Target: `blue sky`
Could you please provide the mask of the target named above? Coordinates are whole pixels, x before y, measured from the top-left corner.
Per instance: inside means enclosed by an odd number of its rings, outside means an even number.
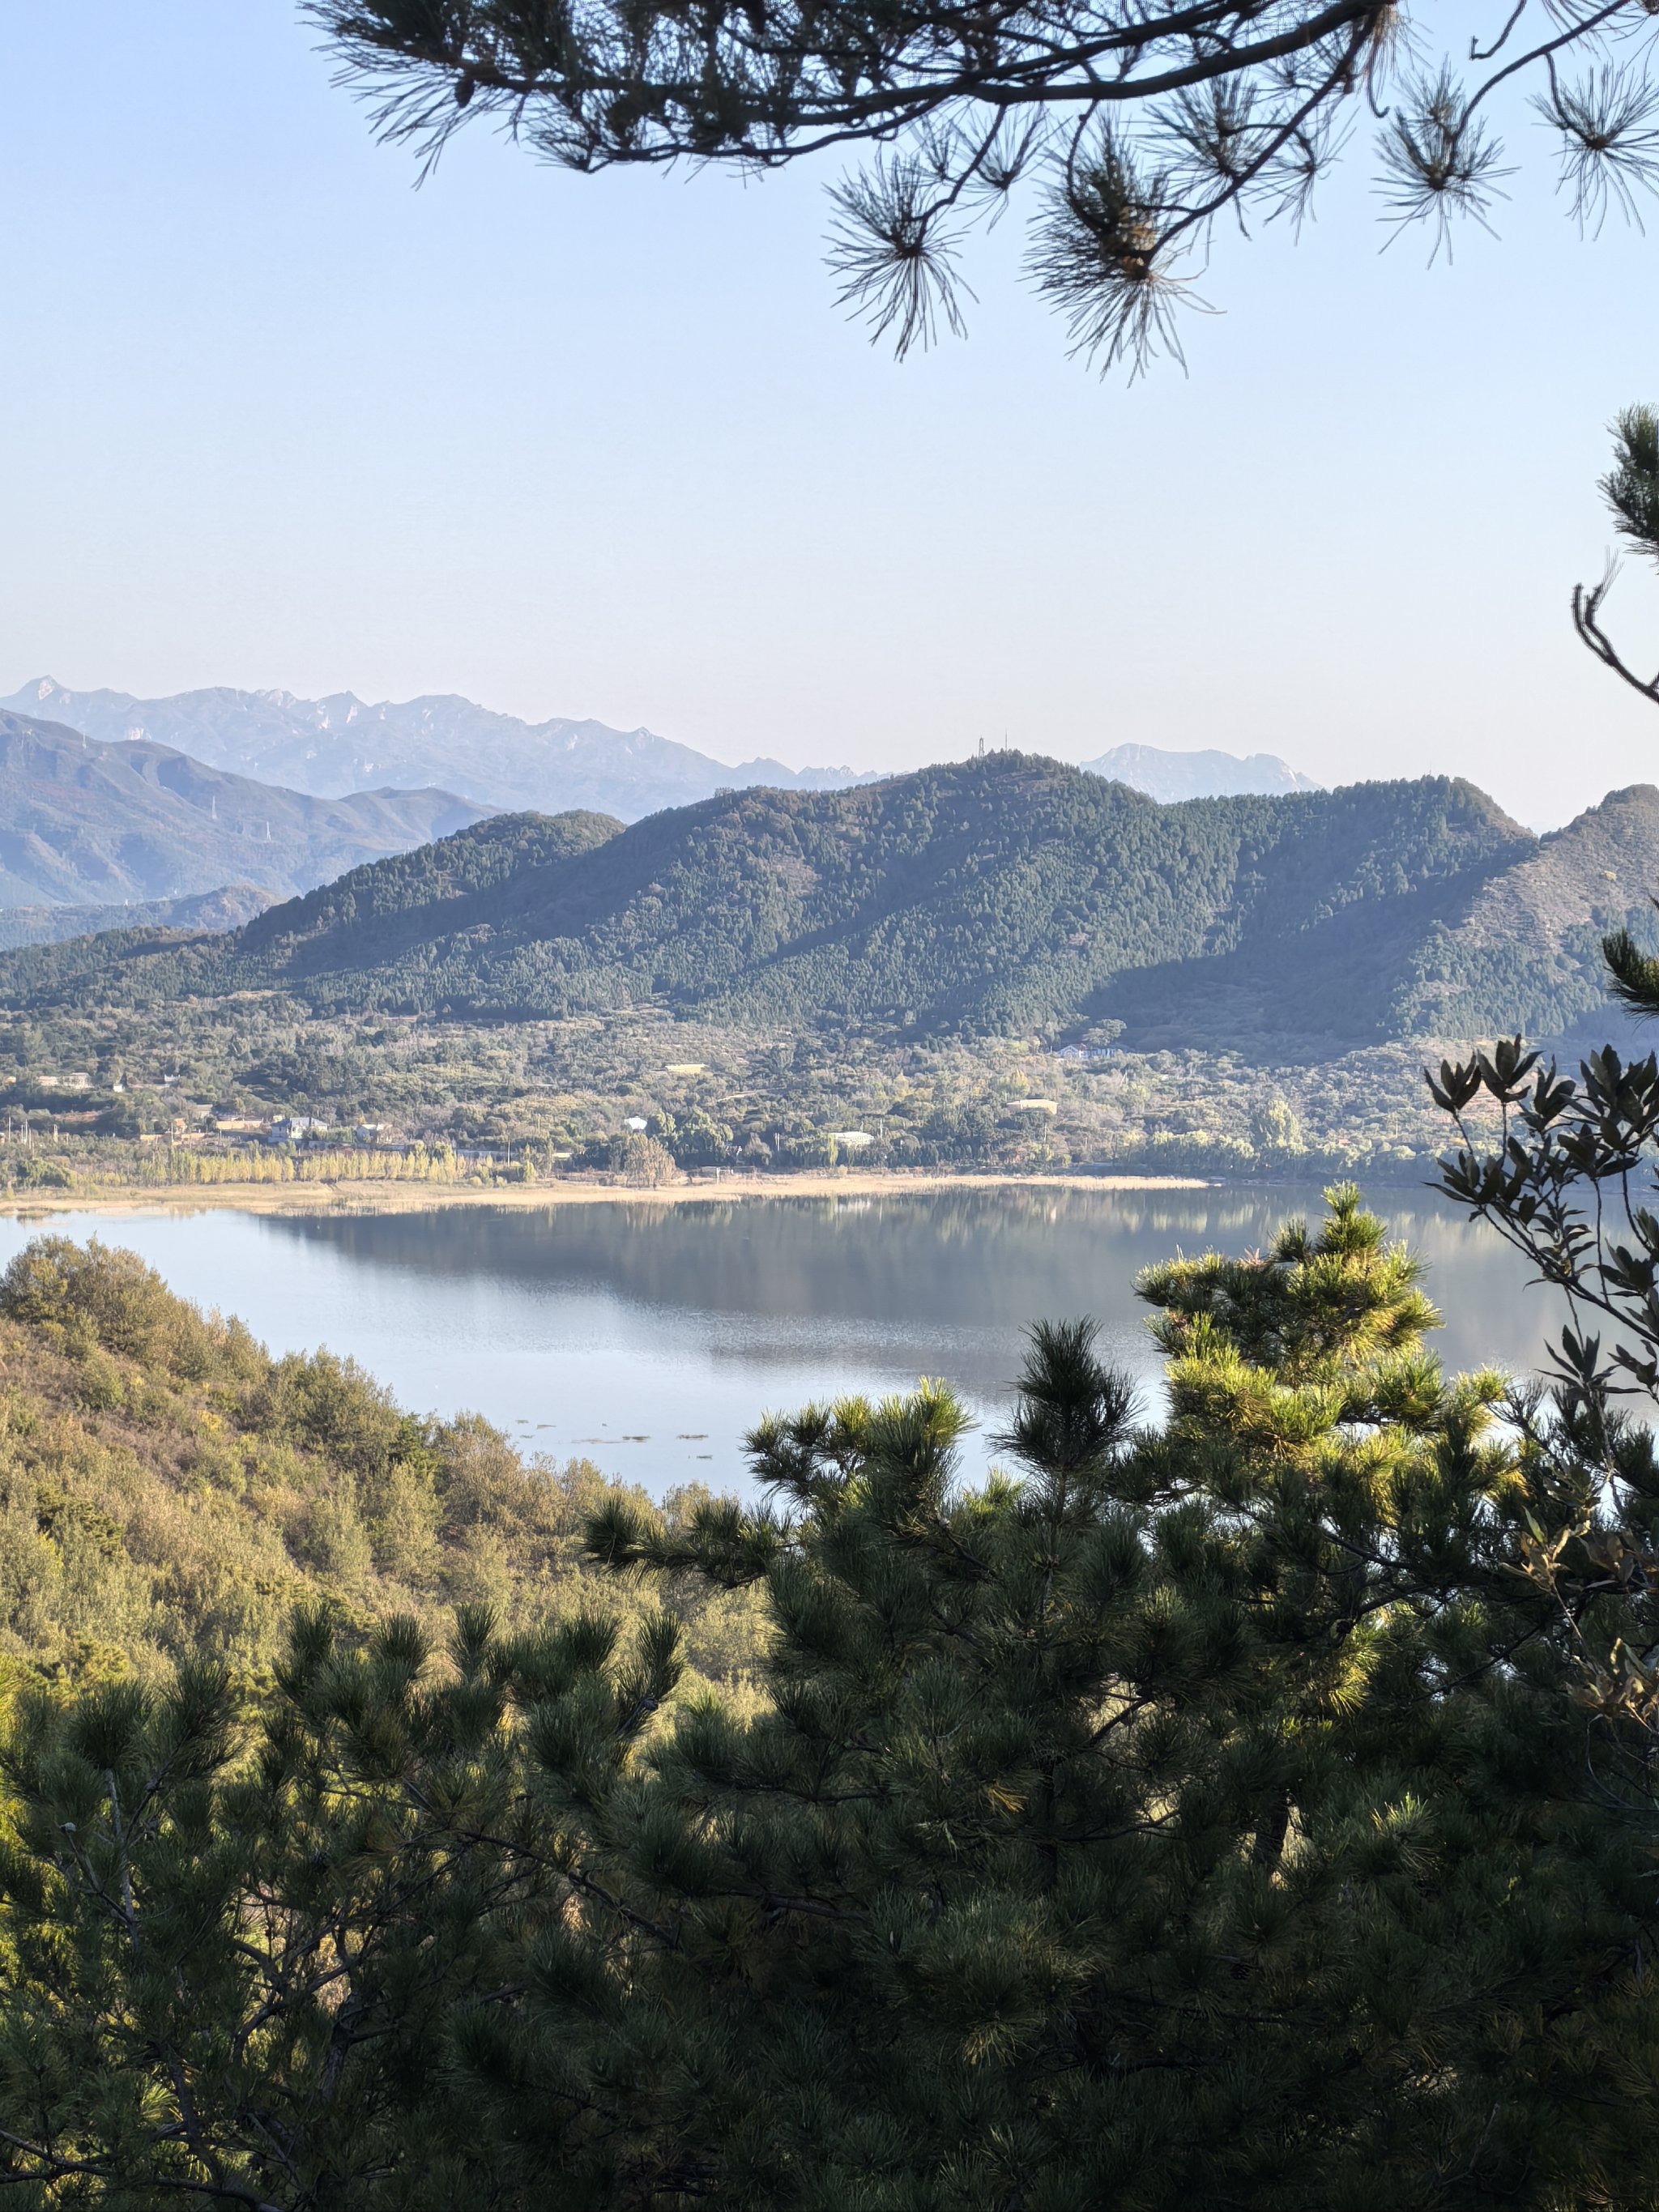
[[[1001,739],[1081,759],[1119,741],[1279,751],[1323,780],[1439,771],[1468,774],[1540,826],[1625,782],[1659,780],[1659,718],[1593,666],[1566,627],[1571,583],[1599,573],[1609,533],[1593,487],[1616,405],[1659,393],[1659,300],[1650,240],[1618,226],[1583,244],[1555,203],[1547,145],[1519,111],[1500,242],[1468,231],[1449,269],[1413,235],[1384,252],[1364,138],[1303,240],[1222,240],[1200,289],[1220,312],[1188,325],[1188,368],[1103,383],[1066,356],[1064,334],[1023,279],[1014,221],[974,257],[971,337],[899,366],[839,315],[822,259],[826,170],[770,179],[557,174],[483,133],[458,143],[422,191],[407,155],[378,147],[287,0],[14,0],[0,15],[8,126],[0,153],[6,500],[0,538],[0,691],[37,674],[151,693],[215,682],[389,697],[453,689],[513,711],[646,724],[720,756],[902,767]],[[1659,660],[1659,576],[1630,571],[1613,606]]]

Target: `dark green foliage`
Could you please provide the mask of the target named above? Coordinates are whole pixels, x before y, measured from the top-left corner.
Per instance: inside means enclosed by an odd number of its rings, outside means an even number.
[[[325,1615],[301,1618],[262,1729],[244,1749],[222,1679],[189,1673],[163,1698],[112,1685],[71,1709],[26,1705],[7,1753],[7,1778],[24,1809],[0,1875],[8,1892],[8,2000],[0,2039],[0,2174],[17,2203],[149,2206],[186,2197],[248,2206],[484,2207],[525,2201],[495,2179],[518,2162],[508,2131],[497,2146],[476,2127],[476,2099],[447,2060],[466,2007],[491,2000],[557,1938],[568,1893],[558,1793],[523,1796],[519,1752],[523,1728],[591,1766],[590,1796],[673,1680],[672,1638],[648,1630],[636,1675],[608,1674],[613,1637],[581,1620],[517,1644],[502,1642],[487,1610],[461,1613],[443,1686],[429,1681],[428,1638],[410,1620],[388,1621],[362,1649],[341,1644]],[[579,2125],[555,2133],[574,2203],[582,2202]]]
[[[288,993],[317,1015],[407,1014],[502,1022],[659,1007],[679,1018],[901,1038],[944,1033],[1054,1036],[1108,1021],[1127,1043],[1325,1051],[1407,1033],[1481,1034],[1512,977],[1492,951],[1515,945],[1510,907],[1547,913],[1560,955],[1532,993],[1546,1026],[1559,1026],[1602,996],[1588,946],[1599,921],[1626,919],[1631,901],[1607,890],[1605,847],[1647,841],[1659,865],[1659,806],[1637,791],[1540,844],[1468,785],[1442,780],[1158,805],[1126,788],[1051,762],[1001,755],[841,793],[744,792],[617,829],[601,817],[507,817],[267,913],[235,936],[183,945],[135,934],[0,957],[0,981],[12,1002],[35,1009],[121,1009],[251,991]]]
[[[1218,219],[1302,216],[1352,131],[1361,94],[1390,93],[1379,149],[1389,218],[1433,224],[1443,243],[1453,218],[1484,218],[1508,169],[1480,103],[1519,72],[1531,76],[1579,224],[1599,229],[1610,203],[1635,218],[1638,193],[1655,185],[1654,99],[1644,74],[1644,23],[1620,7],[1528,33],[1504,11],[1414,36],[1412,69],[1401,69],[1394,19],[1366,0],[1284,0],[1267,19],[1243,0],[1205,0],[1119,13],[1085,0],[983,0],[968,9],[947,0],[713,0],[695,9],[599,0],[577,10],[523,0],[304,0],[368,100],[383,136],[415,143],[428,162],[468,118],[493,118],[543,157],[586,173],[617,164],[720,163],[746,173],[851,148],[866,166],[835,185],[830,261],[848,305],[903,353],[965,327],[960,256],[969,233],[994,222],[1023,189],[1032,208],[1030,267],[1041,291],[1066,318],[1074,349],[1106,364],[1182,349],[1176,314]]]
[[[592,1518],[588,1547],[616,1574],[763,1591],[774,1634],[757,1710],[678,1692],[675,1629],[648,1612],[629,1638],[594,1614],[516,1639],[465,1613],[445,1656],[395,1620],[362,1647],[308,1619],[240,1756],[221,1691],[192,1680],[163,1705],[120,1696],[30,1709],[10,1739],[16,1820],[3,1869],[0,2160],[25,2203],[159,2208],[181,2180],[219,2201],[349,2212],[715,2204],[763,2212],[1416,2211],[1655,2206],[1651,1870],[1644,1828],[1587,1768],[1571,1627],[1526,1565],[1549,1452],[1533,1431],[1502,1423],[1498,1377],[1447,1383],[1425,1351],[1418,1270],[1344,1189],[1318,1231],[1294,1224],[1260,1257],[1176,1261],[1146,1281],[1171,1364],[1169,1421],[1144,1433],[1085,1323],[1036,1330],[1006,1444],[1018,1470],[968,1492],[955,1480],[962,1410],[938,1389],[767,1421],[750,1440],[763,1505],[709,1501],[677,1522],[618,1498]]]
[[[1516,1392],[1509,1413],[1529,1453],[1532,1498],[1519,1567],[1554,1610],[1576,1675],[1576,1698],[1590,1719],[1585,1759],[1599,1786],[1649,1843],[1659,1833],[1659,1467],[1653,1427],[1626,1402],[1650,1408],[1659,1395],[1659,1214],[1656,1214],[1655,1158],[1659,1147],[1659,1063],[1652,1054],[1628,1064],[1609,1046],[1589,1054],[1573,1081],[1514,1039],[1462,1063],[1443,1062],[1430,1088],[1459,1129],[1461,1146],[1441,1160],[1442,1185],[1455,1202],[1494,1228],[1565,1299],[1571,1316],[1550,1355],[1550,1385]],[[1620,979],[1639,1006],[1644,979],[1632,958]]]
[[[1638,404],[1622,410],[1614,423],[1615,463],[1600,487],[1626,541],[1646,556],[1659,562],[1659,410]]]
[[[1601,949],[1609,978],[1611,997],[1637,1015],[1650,1016],[1659,1012],[1659,961],[1639,943],[1629,929],[1618,929],[1602,939]]]

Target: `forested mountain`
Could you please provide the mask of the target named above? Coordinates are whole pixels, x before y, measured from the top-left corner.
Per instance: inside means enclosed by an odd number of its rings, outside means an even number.
[[[1137,744],[1122,744],[1083,764],[1090,772],[1126,784],[1162,802],[1176,802],[1192,798],[1284,793],[1322,788],[1314,780],[1298,772],[1277,756],[1261,752],[1242,757],[1218,750],[1177,750]]]
[[[0,988],[15,1005],[116,1005],[276,987],[328,1012],[384,1010],[508,1019],[650,1005],[783,1030],[806,1026],[858,1032],[1120,1036],[1124,1044],[1325,1052],[1401,1036],[1560,1030],[1601,1000],[1597,932],[1641,910],[1647,884],[1659,882],[1659,793],[1646,787],[1616,794],[1561,833],[1539,840],[1467,782],[1435,779],[1165,805],[1055,762],[1005,753],[836,793],[740,793],[625,827],[599,815],[497,817],[423,850],[367,866],[218,939],[139,931],[11,953],[0,963]]]
[[[441,789],[361,791],[332,801],[228,774],[148,740],[105,744],[60,725],[0,711],[0,906],[92,906],[102,908],[193,896],[240,884],[291,896],[362,861],[405,850],[479,819],[481,809]]]
[[[348,692],[312,701],[284,692],[211,688],[150,701],[106,690],[73,693],[47,677],[27,684],[0,707],[52,719],[106,741],[144,739],[177,748],[210,766],[325,797],[386,785],[434,785],[465,792],[483,811],[597,809],[627,820],[708,797],[722,788],[757,785],[806,790],[872,781],[844,769],[793,770],[771,759],[754,759],[732,767],[642,728],[623,732],[592,720],[553,719],[532,724],[449,694],[368,705]]]
[[[1656,926],[1649,895],[1659,891],[1659,791],[1644,784],[1614,793],[1559,832],[1541,839],[1531,857],[1486,883],[1460,918],[1445,917],[1425,935],[1398,989],[1395,1018],[1402,1033],[1427,1030],[1453,1033],[1478,1031],[1490,1009],[1510,1000],[1526,1003],[1536,1033],[1570,1030],[1601,1003],[1599,993],[1586,990],[1601,977],[1601,939],[1608,927],[1624,923],[1645,942],[1654,941]]]
[[[1607,1006],[1601,939],[1617,925],[1652,935],[1649,889],[1659,890],[1659,790],[1639,785],[1613,793],[1561,830],[1540,839],[1522,836],[1507,866],[1473,869],[1329,912],[1316,928],[1279,933],[1246,933],[1197,966],[1184,957],[1120,975],[1103,997],[1102,1006],[1126,1024],[1125,1036],[1146,1048],[1197,1041],[1218,1048],[1277,1048],[1308,1035],[1353,1041],[1420,1036],[1470,1039],[1520,1029],[1540,1039],[1570,1036],[1586,1019],[1625,1034],[1628,1024]],[[1331,793],[1337,801],[1391,787],[1371,786]]]

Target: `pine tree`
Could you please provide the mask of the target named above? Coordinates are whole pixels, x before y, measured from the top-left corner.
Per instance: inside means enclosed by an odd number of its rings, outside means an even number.
[[[1613,423],[1614,463],[1599,486],[1620,538],[1641,556],[1659,563],[1659,409],[1638,404],[1622,410]],[[1602,663],[1647,699],[1659,703],[1659,675],[1648,681],[1632,670],[1616,648],[1600,619],[1603,605],[1619,571],[1611,560],[1601,582],[1594,586],[1577,586],[1572,596],[1572,611],[1578,636]],[[1618,995],[1644,1012],[1659,1011],[1659,969],[1643,970],[1632,943],[1621,930],[1607,947]]]
[[[1218,2203],[1331,2208],[1549,2198],[1593,2135],[1552,2100],[1588,1974],[1613,1972],[1635,1927],[1628,1838],[1577,1800],[1582,1736],[1539,1593],[1513,1571],[1526,1500],[1516,1455],[1494,1429],[1498,1377],[1446,1386],[1419,1343],[1431,1315],[1410,1263],[1344,1191],[1321,1237],[1291,1230],[1263,1260],[1176,1263],[1147,1280],[1171,1364],[1172,1419],[1160,1435],[1131,1436],[1127,1385],[1097,1364],[1086,1328],[1037,1330],[1008,1447],[1026,1473],[973,1494],[952,1487],[957,1409],[939,1394],[773,1423],[756,1436],[757,1470],[784,1510],[745,1516],[714,1510],[690,1546],[613,1513],[594,1537],[613,1557],[731,1580],[765,1571],[779,1625],[775,1711],[744,1727],[708,1707],[681,1725],[640,1804],[653,1842],[630,1859],[644,1913],[672,1918],[676,1987],[695,1969],[721,2069],[742,2091],[682,2112],[736,2202],[821,2208]]]
[[[942,1389],[769,1419],[750,1439],[763,1504],[710,1503],[684,1528],[613,1506],[589,1537],[618,1572],[765,1588],[773,1628],[766,1700],[747,1715],[708,1695],[675,1700],[672,1628],[656,1620],[630,1656],[595,1622],[536,1646],[507,1644],[473,1619],[441,1667],[399,1631],[355,1655],[311,1623],[263,1719],[253,1767],[187,1775],[105,1741],[98,1705],[35,1717],[11,1765],[24,1808],[6,1877],[11,1957],[0,2112],[16,2172],[113,2173],[145,2212],[187,2172],[204,2196],[281,2206],[751,2206],[757,2212],[1070,2212],[1247,2207],[1256,2212],[1657,2204],[1646,1833],[1586,1770],[1573,1642],[1552,1592],[1527,1572],[1538,1455],[1489,1374],[1448,1383],[1422,1346],[1432,1316],[1410,1260],[1345,1190],[1319,1231],[1292,1225],[1261,1255],[1172,1262],[1144,1283],[1170,1364],[1169,1419],[1148,1428],[1084,1322],[1036,1328],[1000,1474],[975,1490],[957,1479],[963,1410]],[[202,1898],[195,1921],[174,1906],[159,1978],[126,1933],[122,1826],[149,1806],[133,1899]],[[326,2000],[280,1967],[295,1948],[340,1963]],[[267,2148],[274,2112],[294,2147],[280,2172]]]
[[[1628,1060],[1611,1044],[1590,1053],[1568,1077],[1516,1036],[1425,1073],[1436,1103],[1451,1117],[1460,1141],[1440,1162],[1442,1188],[1454,1202],[1495,1230],[1565,1302],[1569,1317],[1549,1355],[1549,1386],[1519,1394],[1511,1410],[1527,1447],[1536,1512],[1524,1550],[1523,1569],[1553,1603],[1577,1656],[1579,1699],[1601,1723],[1589,1748],[1607,1788],[1659,1838],[1659,1475],[1651,1431],[1620,1402],[1659,1399],[1659,1218],[1655,1211],[1655,1161],[1659,1145],[1659,1055]],[[1659,564],[1659,410],[1638,404],[1616,417],[1613,465],[1599,485],[1620,537],[1643,558]],[[1659,1017],[1659,961],[1622,926],[1601,940],[1612,998],[1638,1018]],[[1611,562],[1599,586],[1575,589],[1571,607],[1579,637],[1605,665],[1644,696],[1659,702],[1659,678],[1646,681],[1621,658],[1601,619],[1618,566]]]
[[[501,0],[306,0],[389,139],[416,142],[429,162],[463,122],[494,116],[545,158],[586,173],[617,164],[717,163],[748,172],[853,148],[869,165],[836,189],[832,260],[844,298],[904,350],[963,325],[963,246],[1026,186],[1036,201],[1034,273],[1082,350],[1110,360],[1179,346],[1176,316],[1220,217],[1302,216],[1365,97],[1382,124],[1378,153],[1389,217],[1435,227],[1489,210],[1506,169],[1488,103],[1519,75],[1538,79],[1536,107],[1556,137],[1567,199],[1581,226],[1598,229],[1611,204],[1632,217],[1655,175],[1655,95],[1642,70],[1654,31],[1644,0],[1624,0],[1528,30],[1504,9],[1436,68],[1402,43],[1396,14],[1375,0],[1280,0],[1268,15],[1249,0],[1129,9],[1089,0],[985,0],[969,8],[955,0],[721,0],[696,9],[601,0],[579,9]]]
[[[167,1698],[117,1682],[64,1707],[40,1696],[27,1701],[9,1734],[4,1769],[14,1814],[0,1864],[6,1903],[0,1937],[0,2182],[19,2205],[106,2205],[121,2212],[197,2200],[271,2212],[396,2207],[412,2212],[516,2207],[514,2141],[481,2136],[456,2082],[450,2054],[467,2005],[512,1991],[570,1905],[556,1792],[526,1793],[523,1711],[567,1753],[614,1765],[672,1681],[672,1630],[647,1622],[635,1662],[613,1666],[614,1626],[589,1618],[537,1638],[504,1642],[483,1608],[463,1612],[441,1669],[414,1623],[393,1620],[364,1642],[343,1638],[325,1615],[302,1616],[257,1727],[243,1736],[222,1675],[187,1673]],[[605,2121],[548,2097],[528,2131],[552,2148],[574,2206],[605,2162]]]

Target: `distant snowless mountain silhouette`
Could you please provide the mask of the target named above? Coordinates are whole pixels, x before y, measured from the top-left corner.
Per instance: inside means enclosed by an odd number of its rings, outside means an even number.
[[[1178,751],[1127,743],[1082,764],[1091,773],[1122,782],[1164,803],[1201,798],[1314,791],[1323,787],[1276,756],[1261,752],[1242,758],[1218,750]]]
[[[486,811],[597,811],[628,821],[711,796],[720,789],[757,785],[793,790],[836,788],[877,780],[846,768],[793,769],[769,758],[730,766],[643,728],[623,732],[592,720],[558,718],[532,724],[453,695],[368,705],[348,693],[312,701],[286,692],[212,688],[149,701],[111,690],[73,692],[48,678],[28,684],[0,706],[108,741],[142,738],[177,749],[209,765],[315,795],[333,798],[373,787],[440,786],[460,791]]]
[[[231,888],[252,886],[270,896],[289,897],[370,860],[408,851],[479,819],[487,810],[442,789],[364,791],[331,799],[240,775],[145,738],[108,744],[61,724],[0,709],[0,909],[49,907],[107,911],[217,895],[224,927],[246,917]],[[205,909],[186,918],[194,926],[219,927]]]
[[[757,786],[794,791],[843,788],[880,780],[842,766],[793,769],[765,757],[731,766],[644,728],[620,732],[596,720],[554,718],[533,724],[450,694],[368,705],[348,692],[312,701],[283,691],[214,687],[147,701],[112,689],[76,692],[46,677],[26,684],[0,708],[66,726],[102,741],[143,739],[174,748],[210,766],[318,796],[335,798],[374,787],[441,785],[487,810],[596,811],[627,821],[707,798],[723,788]],[[1084,765],[1161,800],[1318,788],[1279,758],[1261,753],[1243,760],[1217,750],[1180,752],[1124,744]]]

